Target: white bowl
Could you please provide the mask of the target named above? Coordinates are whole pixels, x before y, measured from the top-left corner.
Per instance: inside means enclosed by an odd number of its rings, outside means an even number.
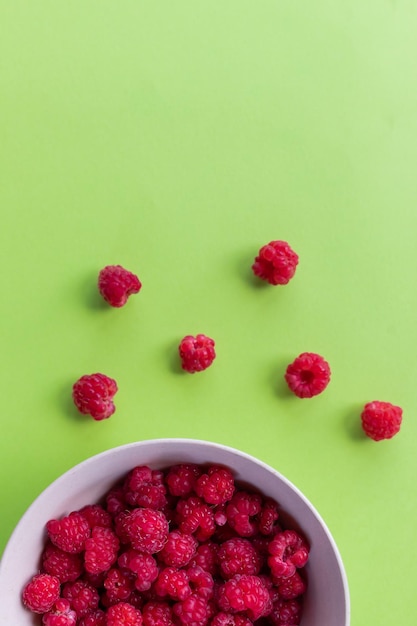
[[[277,501],[290,520],[296,522],[310,543],[311,548],[310,557],[306,567],[308,586],[304,601],[302,626],[350,626],[350,604],[347,580],[343,564],[337,547],[324,521],[314,507],[300,491],[283,476],[265,463],[240,451],[217,443],[188,439],[159,439],[132,443],[103,452],[84,461],[63,474],[41,493],[24,514],[11,536],[3,554],[0,566],[0,624],[19,626],[33,626],[37,619],[21,604],[21,592],[25,584],[36,572],[45,537],[44,526],[49,519],[60,517],[89,503],[97,502],[116,480],[120,478],[136,465],[147,465],[156,469],[183,462],[196,463],[218,463],[231,467],[237,479],[249,483]]]

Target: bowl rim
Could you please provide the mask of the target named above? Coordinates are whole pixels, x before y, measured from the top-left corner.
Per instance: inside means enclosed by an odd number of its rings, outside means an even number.
[[[77,473],[92,463],[117,453],[138,447],[165,445],[172,443],[184,445],[197,445],[214,448],[242,458],[259,466],[268,472],[273,474],[289,487],[307,507],[321,526],[332,549],[338,566],[343,587],[345,604],[345,621],[346,625],[350,624],[350,617],[351,611],[349,586],[345,567],[338,547],[326,523],[316,508],[303,492],[290,480],[279,471],[267,463],[249,453],[229,445],[209,440],[203,439],[180,437],[165,437],[159,438],[145,439],[118,445],[94,454],[75,464],[57,477],[39,493],[23,513],[7,541],[0,559],[0,584],[4,574],[4,564],[7,560],[7,556],[13,545],[14,537],[19,534],[20,529],[37,506],[39,501],[47,496],[49,492],[54,490],[59,483],[69,478],[72,474]]]

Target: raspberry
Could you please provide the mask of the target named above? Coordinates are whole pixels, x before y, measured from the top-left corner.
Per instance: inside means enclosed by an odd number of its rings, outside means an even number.
[[[402,421],[402,409],[388,402],[374,401],[366,404],[361,414],[362,427],[366,435],[375,441],[379,441],[385,439],[389,439],[399,432]]]
[[[54,604],[53,608],[48,612],[43,615],[42,622],[45,626],[75,626],[77,623],[77,615],[75,611],[71,609],[70,601],[60,598]]]
[[[309,553],[309,549],[305,541],[297,532],[290,530],[285,530],[274,536],[269,545],[268,550],[270,555],[268,559],[268,564],[274,577],[290,577],[295,573],[296,569],[304,566],[308,559]]]
[[[192,592],[189,583],[189,579],[185,570],[172,567],[165,567],[160,573],[154,585],[154,590],[157,596],[164,597],[168,596],[170,598],[177,601],[185,600]]]
[[[235,538],[227,541],[222,544],[218,551],[218,556],[220,563],[220,571],[223,578],[228,579],[237,574],[254,575],[258,574],[260,570],[262,562],[260,557],[257,551],[248,539],[240,538]]]
[[[208,467],[207,473],[201,475],[196,481],[195,490],[198,496],[200,497],[209,504],[219,505],[223,504],[231,499],[235,490],[234,478],[232,473],[229,469],[215,466]]]
[[[223,612],[218,612],[213,618],[209,626],[252,626],[253,622],[248,618],[242,615],[235,614]]]
[[[42,554],[41,560],[43,572],[57,577],[60,581],[62,583],[75,580],[80,577],[83,571],[83,561],[80,554],[72,554],[65,552],[50,542],[48,542]]]
[[[166,494],[166,489],[163,483],[163,474],[159,471],[152,471],[148,466],[139,466],[130,471],[123,487],[126,501],[130,506],[137,507],[141,507],[157,509],[162,509],[167,505]]]
[[[194,337],[189,335],[184,337],[180,343],[179,348],[179,354],[180,356],[182,369],[190,373],[194,373],[202,371],[208,368],[212,363],[216,356],[215,350],[214,348],[215,344],[214,340],[202,334],[199,334]]]
[[[326,388],[330,381],[331,373],[329,365],[320,355],[313,353],[306,352],[301,354],[286,368],[285,379],[291,391],[300,398],[310,398],[323,392]]]
[[[74,403],[80,413],[91,416],[94,420],[99,421],[109,418],[115,411],[115,406],[113,400],[114,396],[118,390],[116,381],[99,372],[91,375],[85,375],[80,378],[74,383],[73,388],[72,395]]]
[[[111,568],[106,574],[103,585],[106,590],[106,597],[110,604],[113,604],[122,601],[128,600],[133,589],[134,577],[132,573],[116,568]]]
[[[268,614],[272,608],[272,604],[268,590],[263,582],[258,576],[244,575],[236,575],[221,586],[218,593],[218,605],[223,611],[230,612],[245,612],[250,619],[255,620]]]
[[[87,612],[84,616],[80,618],[78,622],[78,626],[105,626],[105,615],[104,611],[100,609],[95,609],[97,610],[92,610]]]
[[[143,624],[145,626],[174,626],[172,611],[171,605],[163,601],[149,601],[144,605],[142,610]]]
[[[91,532],[91,537],[85,541],[85,553],[84,557],[85,565],[85,569],[90,573],[97,574],[105,571],[113,565],[117,559],[117,555],[120,543],[118,538],[110,528],[95,526]]]
[[[216,529],[213,510],[202,500],[195,496],[191,496],[187,499],[179,500],[176,510],[178,526],[180,531],[186,534],[194,534],[197,540],[203,542],[207,540],[212,536]]]
[[[142,592],[148,590],[156,579],[158,577],[159,571],[156,560],[149,554],[144,554],[131,549],[119,555],[118,564],[121,568],[129,571],[135,574],[135,578],[134,585],[137,590]]]
[[[207,599],[208,600],[212,598],[214,591],[214,582],[213,578],[210,573],[205,571],[199,566],[194,566],[187,569],[187,574],[191,590],[198,595]]]
[[[58,520],[51,520],[46,523],[46,528],[49,538],[53,544],[65,552],[74,553],[81,553],[84,549],[85,542],[90,535],[90,527],[83,515],[76,511]]]
[[[150,554],[159,552],[165,544],[168,536],[169,528],[167,520],[164,514],[160,511],[151,509],[137,508],[130,512],[125,519],[122,526],[131,543],[131,545],[135,550]]]
[[[192,464],[180,464],[170,467],[166,475],[166,484],[171,495],[181,497],[189,496],[193,491],[197,479],[201,474],[201,470],[198,465]]]
[[[280,599],[273,604],[273,608],[268,617],[268,620],[272,626],[299,626],[301,619],[301,604],[296,600],[286,600]]]
[[[174,530],[168,534],[167,540],[163,548],[158,555],[158,559],[167,565],[177,567],[186,566],[193,557],[195,555],[198,544],[197,540],[191,535],[182,533],[178,530]]]
[[[84,516],[88,523],[91,529],[95,526],[112,527],[112,519],[110,513],[104,509],[101,505],[95,504],[91,505],[86,505],[78,511]]]
[[[138,293],[142,285],[138,277],[134,274],[128,271],[119,265],[111,265],[103,268],[99,273],[98,284],[99,291],[105,301],[113,307],[119,308],[125,305],[130,295]]]
[[[263,535],[271,535],[277,527],[276,523],[279,517],[278,507],[275,501],[269,498],[266,498],[261,511],[259,515],[258,524],[258,528],[259,532]]]
[[[268,243],[261,248],[252,266],[253,273],[263,280],[273,285],[284,285],[288,283],[295,273],[299,258],[297,254],[292,249],[287,242],[279,240]]]
[[[124,602],[120,602],[108,608],[106,614],[105,626],[142,626],[142,616],[141,612],[129,603]]]
[[[288,600],[293,599],[305,593],[306,589],[306,585],[305,581],[301,578],[300,574],[296,571],[292,576],[286,578],[282,578],[274,579],[273,581],[278,591],[280,598]]]
[[[178,602],[173,605],[173,612],[179,619],[181,624],[193,626],[204,626],[207,624],[210,614],[208,603],[204,598],[196,594],[191,594],[189,597],[182,601]]]
[[[67,583],[63,586],[62,595],[64,599],[68,600],[79,618],[80,617],[84,616],[88,611],[97,609],[99,602],[99,595],[96,589],[91,585],[85,581],[79,579],[78,581]]]
[[[218,546],[214,543],[210,541],[199,545],[195,555],[190,562],[189,565],[191,567],[199,566],[205,571],[209,573],[213,576],[217,575],[218,569]]]
[[[59,598],[60,592],[60,582],[57,577],[42,573],[34,576],[25,586],[22,593],[22,600],[25,607],[35,613],[45,613],[51,610],[55,602]]]
[[[262,504],[261,496],[257,494],[240,491],[235,493],[231,500],[226,507],[226,511],[228,523],[233,530],[239,535],[245,537],[249,537],[255,535],[257,531],[257,525],[255,520],[251,519],[256,517],[261,510]]]

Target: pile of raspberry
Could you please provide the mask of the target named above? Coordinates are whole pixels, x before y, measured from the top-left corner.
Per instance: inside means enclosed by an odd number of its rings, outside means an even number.
[[[107,492],[101,501],[45,523],[46,541],[41,555],[39,572],[26,585],[21,596],[26,608],[39,615],[39,624],[46,626],[249,626],[292,626],[300,624],[303,598],[307,586],[303,568],[309,557],[309,546],[301,533],[283,524],[278,504],[258,491],[238,483],[229,467],[185,463],[158,470],[145,466],[137,466]]]

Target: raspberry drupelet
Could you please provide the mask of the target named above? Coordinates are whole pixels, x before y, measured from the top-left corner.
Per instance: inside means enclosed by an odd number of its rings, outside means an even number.
[[[117,384],[115,380],[101,373],[97,373],[89,375],[84,375],[75,382],[73,386],[72,393],[73,400],[76,407],[80,413],[91,416],[94,420],[99,421],[109,418],[115,412],[114,397],[118,390]]]
[[[99,292],[107,303],[113,307],[119,308],[125,305],[130,295],[138,293],[141,289],[142,285],[139,279],[136,275],[119,265],[110,265],[105,267],[99,272],[98,283]]]
[[[203,334],[197,334],[196,336],[186,335],[181,341],[179,345],[179,354],[180,356],[182,369],[189,373],[194,373],[202,371],[208,368],[213,362],[216,356],[215,349],[215,341]]]
[[[323,392],[329,384],[331,375],[330,367],[327,361],[321,356],[315,353],[307,352],[303,352],[286,368],[285,379],[291,391],[300,398],[310,398]]]
[[[299,259],[298,255],[294,251],[287,242],[280,240],[276,240],[270,242],[262,247],[259,251],[252,266],[252,269],[255,275],[274,286],[287,284],[294,276]]]
[[[61,588],[59,579],[55,576],[43,573],[34,576],[26,585],[23,590],[22,597],[24,606],[35,613],[45,613],[51,610],[55,602],[59,597]]]
[[[361,414],[361,421],[363,430],[367,436],[375,441],[380,441],[386,439],[390,439],[399,432],[402,421],[402,409],[388,402],[377,401],[366,403]]]

